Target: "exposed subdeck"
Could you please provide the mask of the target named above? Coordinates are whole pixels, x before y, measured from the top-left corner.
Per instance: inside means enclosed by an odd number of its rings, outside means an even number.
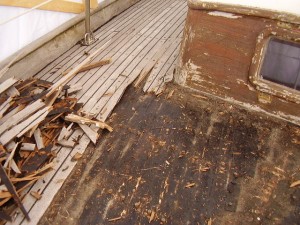
[[[243,110],[226,103],[187,92],[175,86],[170,86],[166,93],[158,97],[130,88],[117,106],[109,122],[115,129],[112,133],[102,133],[102,138],[96,147],[90,146],[56,197],[39,224],[148,224],[152,215],[153,221],[149,224],[222,224],[226,225],[273,224],[299,224],[300,214],[299,206],[300,191],[299,187],[290,187],[291,183],[300,179],[299,167],[300,163],[300,128],[282,121],[276,121],[263,115]],[[170,90],[174,90],[174,95],[168,97]]]

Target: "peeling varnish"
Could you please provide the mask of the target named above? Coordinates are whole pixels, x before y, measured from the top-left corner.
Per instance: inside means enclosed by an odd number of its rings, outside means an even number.
[[[290,11],[284,11],[274,8],[268,8],[261,7],[257,8],[253,6],[249,5],[238,4],[236,5],[228,3],[214,2],[205,2],[198,0],[189,0],[189,7],[193,9],[208,10],[214,10],[227,12],[231,13],[235,13],[242,14],[248,16],[257,16],[266,18],[280,20],[278,21],[293,23],[298,24],[300,23],[300,19],[298,13],[297,11],[297,13]]]
[[[286,114],[280,111],[279,112],[275,111],[269,112],[263,109],[258,106],[252,104],[239,101],[231,97],[225,96],[226,97],[221,97],[217,95],[216,95],[215,91],[211,90],[210,93],[209,93],[205,91],[201,91],[197,89],[191,88],[193,87],[187,87],[194,91],[199,92],[205,95],[206,96],[211,96],[209,97],[220,99],[233,104],[238,105],[242,107],[256,112],[266,114],[264,115],[270,116],[289,122],[293,123],[297,125],[300,125],[300,117]],[[205,88],[207,87],[202,86]]]
[[[217,84],[211,81],[205,80],[207,79],[203,79],[198,75],[200,74],[193,74],[192,76],[191,74],[190,82],[194,82],[194,85],[201,86],[200,83],[204,83],[209,84],[213,86],[217,86],[215,85]],[[218,85],[218,87],[220,87],[226,90],[230,90],[231,88],[227,86],[223,85]],[[206,87],[206,86],[202,86],[204,87]]]
[[[263,109],[258,106],[248,103],[241,102],[231,97],[225,97],[224,100],[235,104],[240,105],[245,108],[248,109],[258,112],[263,113],[267,115],[271,116],[291,122],[297,125],[300,125],[300,117],[296,116],[288,115],[280,111],[275,111],[269,112]],[[219,98],[223,99],[224,98],[218,97]]]
[[[196,35],[195,36],[195,32],[191,29],[191,26],[188,33],[188,34],[190,41],[192,41]]]
[[[251,91],[255,91],[255,89],[250,85],[243,80],[242,79],[238,79],[236,80],[239,85],[241,84],[245,86]]]
[[[242,18],[242,16],[239,16],[232,13],[217,11],[211,11],[213,12],[208,12],[208,15],[214,16],[223,17],[231,19],[235,19]]]
[[[230,90],[231,88],[224,85],[218,85],[221,87],[227,90]]]

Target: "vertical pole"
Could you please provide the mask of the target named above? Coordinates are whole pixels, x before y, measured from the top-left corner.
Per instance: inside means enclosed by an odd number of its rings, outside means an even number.
[[[90,0],[85,0],[85,23],[86,33],[91,33],[90,26]]]
[[[85,0],[85,33],[84,38],[82,42],[83,45],[87,45],[87,46],[92,44],[96,41],[91,30],[90,23],[90,0]]]

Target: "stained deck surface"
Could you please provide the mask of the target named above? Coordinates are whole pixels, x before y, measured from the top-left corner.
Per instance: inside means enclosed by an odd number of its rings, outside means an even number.
[[[97,40],[92,46],[86,46],[76,45],[47,66],[35,76],[46,81],[56,82],[63,76],[62,73],[76,66],[86,58],[88,54],[103,46],[103,50],[93,61],[111,58],[112,62],[108,65],[90,70],[76,75],[69,83],[70,85],[75,84],[81,84],[83,89],[75,94],[74,97],[78,98],[79,102],[84,104],[83,109],[90,114],[92,114],[99,119],[105,121],[121,98],[126,89],[140,74],[143,69],[148,68],[152,68],[151,64],[155,63],[152,70],[147,78],[143,83],[143,91],[148,92],[161,93],[165,87],[165,83],[172,80],[174,70],[178,56],[179,48],[187,10],[187,5],[185,0],[142,0],[119,15],[100,28],[94,33]],[[79,144],[72,149],[66,148],[60,148],[57,150],[57,156],[55,160],[55,168],[46,177],[35,184],[29,191],[34,190],[43,193],[43,201],[37,201],[29,195],[26,196],[23,202],[31,217],[31,222],[26,221],[20,213],[12,224],[36,224],[51,202],[53,198],[74,167],[76,163],[70,160],[77,152],[83,153],[90,142],[86,135],[80,130],[76,130],[70,138],[75,139],[79,138]]]
[[[300,163],[299,143],[294,140],[300,140],[300,128],[281,121],[276,121],[261,114],[251,112],[237,108],[229,104],[189,93],[175,86],[172,87],[159,97],[130,88],[117,106],[109,122],[115,129],[113,133],[102,133],[102,137],[96,147],[90,146],[85,153],[83,159],[79,162],[39,224],[148,224],[152,215],[153,220],[150,224],[207,224],[211,218],[212,224],[232,224],[237,225],[246,224],[299,224],[300,219],[299,202],[300,194],[299,187],[289,187],[292,182],[300,179],[299,167]],[[168,98],[168,93],[174,89],[174,94]]]

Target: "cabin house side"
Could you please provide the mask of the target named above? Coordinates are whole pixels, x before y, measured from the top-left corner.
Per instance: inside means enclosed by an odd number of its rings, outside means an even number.
[[[253,1],[244,5],[233,4],[234,0],[217,0],[213,2],[209,1],[188,0],[189,7],[179,59],[179,66],[175,78],[175,82],[185,87],[224,99],[229,102],[236,103],[245,107],[277,116],[295,123],[300,124],[300,32],[300,11],[297,15],[300,5],[296,1],[290,0],[290,4],[295,4],[290,11],[279,11],[280,6],[269,9],[256,6]]]

